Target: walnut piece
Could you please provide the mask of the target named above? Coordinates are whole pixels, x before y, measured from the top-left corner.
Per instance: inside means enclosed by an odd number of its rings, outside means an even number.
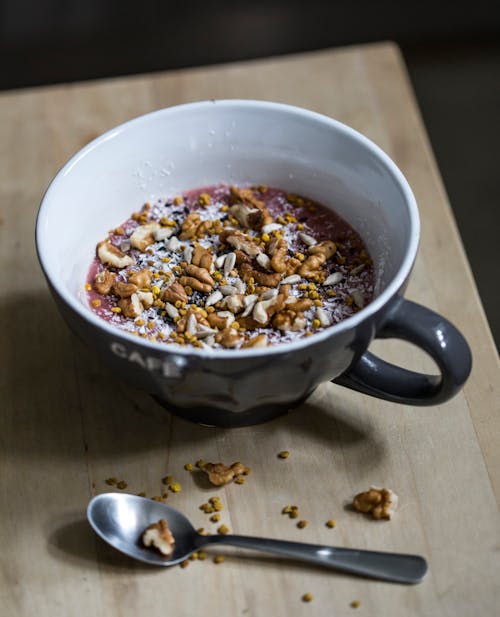
[[[144,546],[156,548],[163,556],[171,556],[174,550],[175,540],[173,534],[169,528],[168,523],[165,519],[160,519],[159,521],[148,526],[143,533],[142,540]]]
[[[197,244],[194,248],[192,257],[191,264],[203,268],[209,272],[211,271],[213,262],[213,256],[212,252],[201,245]]]
[[[287,268],[286,262],[285,260],[288,254],[288,246],[287,241],[281,238],[273,237],[269,243],[268,247],[268,251],[271,256],[271,265],[274,271],[281,273],[285,272]]]
[[[257,335],[252,338],[248,339],[242,346],[242,348],[259,348],[268,346],[268,340],[266,334],[262,333]]]
[[[221,345],[226,348],[232,348],[237,347],[242,340],[242,336],[235,329],[230,327],[227,327],[220,331],[215,335],[215,342]]]
[[[246,467],[240,462],[236,462],[231,465],[227,466],[221,463],[205,463],[202,470],[207,473],[209,481],[216,486],[221,486],[230,482],[238,476],[243,475],[246,471]]]
[[[178,281],[174,281],[172,284],[163,291],[161,297],[164,302],[168,302],[175,305],[176,302],[179,301],[183,304],[188,301],[188,297],[182,285]]]
[[[196,212],[192,212],[187,216],[182,225],[179,237],[182,240],[186,240],[193,239],[197,237],[201,237],[209,231],[211,227],[216,224],[208,220],[202,220],[200,215]]]
[[[250,216],[248,226],[257,229],[262,229],[262,227],[273,222],[273,219],[269,212],[265,206],[264,202],[257,198],[251,188],[241,188],[234,186],[230,186],[231,198],[232,204],[241,204],[252,210],[256,210],[260,211],[260,215],[254,212]]]
[[[107,295],[110,293],[116,278],[116,274],[111,272],[107,270],[103,270],[97,274],[94,279],[93,285],[96,292],[103,295]]]
[[[139,288],[147,288],[151,284],[152,276],[152,272],[148,269],[144,268],[130,275],[128,279],[129,283],[133,283],[135,285]]]
[[[272,321],[273,326],[280,331],[299,331],[305,328],[306,324],[306,320],[302,312],[296,312],[295,310],[285,309],[275,314]]]
[[[132,283],[126,283],[122,281],[116,281],[113,286],[113,292],[121,298],[127,298],[131,296],[136,293],[138,289],[136,285]]]
[[[122,298],[117,302],[118,306],[121,310],[124,316],[130,318],[136,318],[143,312],[144,308],[141,302],[137,293],[133,293],[130,297]]]
[[[253,237],[234,230],[230,230],[227,232],[225,231],[220,234],[222,242],[224,241],[231,246],[236,249],[243,252],[250,257],[254,257],[263,251],[262,247],[255,242]]]
[[[337,248],[335,243],[330,240],[325,240],[309,248],[309,253],[310,255],[307,259],[298,269],[298,274],[308,279],[313,278],[319,274],[319,271],[322,265],[336,253]]]
[[[384,488],[372,487],[369,490],[358,494],[354,497],[353,506],[356,511],[366,513],[370,513],[375,520],[385,519],[389,520],[393,515],[398,503],[398,497],[392,490]]]
[[[139,250],[140,251],[144,251],[147,247],[155,242],[154,233],[160,229],[160,224],[156,222],[152,222],[140,226],[136,228],[130,237],[131,246]]]
[[[102,264],[109,265],[116,268],[123,268],[133,264],[134,262],[132,258],[124,253],[110,242],[108,241],[102,241],[97,246],[97,255]]]

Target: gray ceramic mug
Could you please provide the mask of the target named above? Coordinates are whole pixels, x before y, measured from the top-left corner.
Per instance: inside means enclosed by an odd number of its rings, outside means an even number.
[[[208,425],[233,426],[257,423],[283,413],[307,397],[321,382],[330,381],[387,400],[413,405],[432,405],[444,402],[459,390],[471,371],[470,349],[460,332],[443,317],[402,297],[415,258],[419,239],[419,218],[414,196],[403,175],[385,153],[358,132],[330,118],[303,109],[262,101],[229,100],[200,102],[165,109],[137,118],[104,134],[75,155],[54,178],[43,199],[38,216],[36,238],[39,258],[50,288],[67,323],[123,380],[154,395],[167,409],[186,418]],[[353,316],[306,339],[263,349],[213,351],[179,348],[131,336],[97,317],[87,306],[84,282],[98,242],[146,201],[175,195],[182,191],[220,183],[239,184],[267,184],[306,196],[334,209],[361,234],[375,263],[376,287],[374,300]],[[410,341],[426,351],[439,367],[440,375],[419,374],[387,363],[366,350],[374,337],[394,337]]]

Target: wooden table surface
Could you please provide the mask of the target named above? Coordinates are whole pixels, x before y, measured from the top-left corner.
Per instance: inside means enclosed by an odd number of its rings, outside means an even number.
[[[136,616],[298,616],[306,615],[443,616],[498,615],[500,600],[500,399],[498,358],[399,51],[392,44],[383,43],[259,61],[151,75],[3,93],[0,97],[0,310],[1,324],[0,611],[2,617]],[[330,384],[323,385],[297,411],[264,425],[232,430],[202,428],[172,417],[148,397],[114,378],[92,353],[74,339],[58,315],[37,262],[34,244],[35,217],[43,191],[59,167],[89,139],[121,122],[154,109],[210,97],[269,99],[299,105],[337,118],[367,135],[391,155],[414,187],[422,218],[421,248],[407,296],[444,314],[464,332],[474,352],[474,370],[462,393],[441,407],[419,409],[382,402]],[[165,488],[160,480],[170,473],[182,484],[182,491],[167,500],[187,513],[198,527],[215,528],[198,506],[216,493],[223,501],[222,519],[234,532],[310,542],[424,554],[431,568],[423,583],[412,587],[364,580],[297,563],[287,563],[265,556],[228,551],[224,564],[193,560],[188,568],[152,569],[135,563],[104,545],[84,521],[89,497],[109,489],[104,479],[114,476],[129,483],[125,491],[160,495]],[[241,460],[253,469],[245,484],[211,491],[182,466],[201,458],[212,462]],[[374,522],[346,507],[355,493],[373,484],[389,486],[400,495],[400,509],[392,522]],[[430,361],[408,345],[378,340],[372,347],[387,358],[421,371]],[[280,513],[283,506],[295,503],[309,526],[302,530]],[[300,600],[306,591],[315,597],[309,605]],[[290,450],[288,460],[278,460],[278,451]],[[331,517],[338,522],[334,530],[324,525]]]

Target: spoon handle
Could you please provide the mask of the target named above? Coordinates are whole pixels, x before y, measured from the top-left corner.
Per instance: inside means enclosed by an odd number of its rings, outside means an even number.
[[[427,562],[423,557],[415,555],[393,553],[324,546],[295,542],[236,535],[216,535],[211,536],[199,536],[199,546],[213,543],[224,544],[273,553],[286,557],[305,561],[347,572],[378,579],[402,583],[417,583],[421,581],[427,572]]]

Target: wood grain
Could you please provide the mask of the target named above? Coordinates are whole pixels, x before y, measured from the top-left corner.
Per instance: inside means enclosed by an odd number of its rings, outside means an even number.
[[[0,355],[0,437],[1,451],[0,602],[2,616],[54,617],[159,615],[261,616],[352,615],[352,600],[360,600],[359,615],[494,616],[499,606],[500,401],[498,359],[422,122],[397,47],[384,43],[237,64],[97,82],[11,92],[0,95],[0,313],[2,328]],[[393,157],[414,188],[422,218],[422,241],[408,296],[445,314],[464,332],[474,351],[474,371],[463,392],[447,404],[427,410],[389,404],[325,383],[297,410],[268,424],[233,430],[206,429],[170,416],[147,396],[116,380],[90,351],[72,337],[58,315],[37,263],[33,240],[36,211],[46,185],[65,160],[96,135],[134,116],[172,104],[214,97],[256,98],[287,102],[328,114],[367,134]],[[196,526],[215,527],[197,507],[211,495],[220,494],[224,504],[222,520],[235,532],[313,542],[426,554],[431,573],[420,586],[408,587],[368,581],[273,558],[230,550],[224,563],[216,566],[210,559],[163,571],[136,565],[95,538],[83,517],[90,496],[108,489],[104,479],[115,476],[128,482],[127,491],[159,495],[166,489],[160,480],[169,472],[182,483],[182,492],[167,499],[191,516]],[[346,507],[354,494],[372,484],[387,485],[400,495],[401,508],[393,522],[376,524]],[[229,462],[241,460],[253,469],[245,484],[211,491],[197,475],[184,471],[183,465],[198,459]],[[429,368],[429,359],[406,344],[378,340],[372,348],[387,358],[417,369]],[[302,531],[280,513],[282,506],[295,502],[309,525]],[[300,600],[305,591],[315,595],[310,606]],[[276,458],[282,448],[292,452],[287,461]],[[324,525],[331,517],[338,521],[335,530]]]

